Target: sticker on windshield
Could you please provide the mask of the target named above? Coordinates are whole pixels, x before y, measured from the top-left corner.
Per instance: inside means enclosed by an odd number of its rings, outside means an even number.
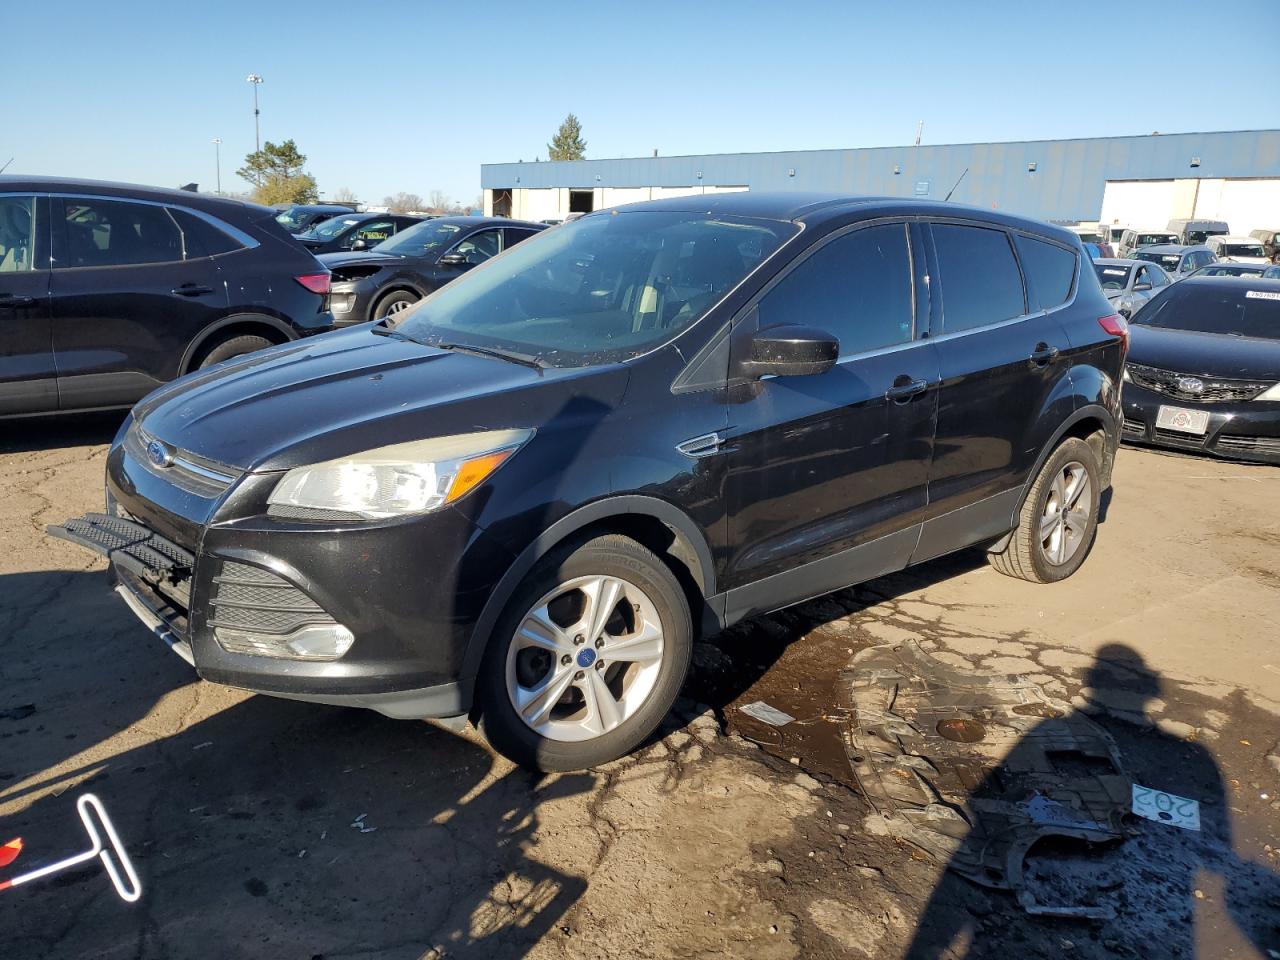
[[[1103,273],[1107,275],[1118,276],[1126,276],[1127,271],[1123,269],[1104,269]]]
[[[1246,291],[1246,298],[1253,299],[1260,299],[1280,301],[1280,292],[1266,291]]]

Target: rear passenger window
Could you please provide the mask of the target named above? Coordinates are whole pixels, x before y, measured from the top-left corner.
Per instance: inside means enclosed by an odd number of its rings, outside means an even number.
[[[758,306],[760,327],[782,324],[808,325],[828,332],[838,338],[842,357],[910,341],[912,337],[912,280],[906,224],[891,224],[860,229],[830,242],[801,263],[764,297]]]
[[[183,260],[182,242],[178,227],[164,207],[125,201],[69,198],[62,201],[65,226],[66,252],[59,265],[71,267],[132,265]]]
[[[181,209],[170,209],[183,232],[187,259],[217,255],[241,249],[242,245],[222,230],[205,220]]]
[[[932,230],[938,259],[944,314],[944,333],[966,330],[1018,317],[1026,311],[1021,275],[1006,233],[995,229],[934,223]]]
[[[1075,275],[1078,258],[1074,252],[1055,244],[1021,235],[1015,235],[1015,243],[1022,265],[1028,288],[1028,299],[1032,309],[1052,309],[1066,302],[1070,294]]]

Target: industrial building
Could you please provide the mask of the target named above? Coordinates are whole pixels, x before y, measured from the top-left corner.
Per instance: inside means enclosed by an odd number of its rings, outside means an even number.
[[[944,199],[998,209],[1060,223],[1094,222],[1142,228],[1163,228],[1171,218],[1196,217],[1226,220],[1235,235],[1280,226],[1280,129],[1017,142],[842,149],[549,162],[500,163],[481,165],[484,213],[533,220],[562,219],[565,215],[649,199],[740,190],[799,190]]]

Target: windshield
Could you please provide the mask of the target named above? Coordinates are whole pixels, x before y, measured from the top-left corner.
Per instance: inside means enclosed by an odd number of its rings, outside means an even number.
[[[1212,236],[1225,235],[1227,230],[1217,229],[1188,229],[1186,232],[1186,241],[1188,245],[1194,245],[1203,244],[1208,237]]]
[[[464,228],[458,225],[436,221],[426,221],[408,228],[382,242],[374,248],[379,253],[405,257],[412,256],[423,256],[436,251],[443,251]]]
[[[301,235],[313,239],[331,239],[350,227],[361,222],[365,218],[357,218],[337,216],[313,226]]]
[[[1175,285],[1153,300],[1133,318],[1132,323],[1157,328],[1264,339],[1280,339],[1280,289],[1261,290],[1251,289],[1248,282],[1199,286],[1195,281]]]
[[[1178,253],[1156,253],[1139,250],[1132,253],[1132,258],[1158,264],[1170,273],[1176,273],[1181,257]]]
[[[1128,285],[1128,280],[1132,267],[1099,264],[1095,263],[1094,268],[1103,290],[1125,290]]]
[[[1265,253],[1261,244],[1243,243],[1223,244],[1219,249],[1219,255],[1227,257],[1247,257],[1265,259]]]
[[[395,325],[396,332],[420,342],[470,345],[524,354],[556,368],[616,362],[638,356],[692,325],[798,229],[791,223],[740,218],[717,219],[691,212],[634,212],[596,214],[539,234],[490,261],[401,314]]]
[[[1178,238],[1175,234],[1165,233],[1143,233],[1136,235],[1134,242],[1135,247],[1177,243]]]
[[[331,216],[331,214],[317,211],[309,211],[304,208],[295,206],[287,209],[276,215],[275,220],[292,233],[296,233],[300,231],[308,224],[316,219]]]

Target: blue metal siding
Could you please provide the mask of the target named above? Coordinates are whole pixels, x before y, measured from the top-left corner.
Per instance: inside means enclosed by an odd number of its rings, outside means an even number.
[[[560,162],[485,164],[480,168],[483,189],[567,187],[631,187],[746,186],[755,191],[798,190],[897,196],[921,195],[942,200],[967,167],[968,173],[952,198],[957,201],[1049,220],[1095,220],[1100,214],[1106,180],[1280,177],[1280,129],[1048,141],[804,151]],[[927,183],[927,193],[917,193],[917,184]],[[1191,167],[1191,158],[1200,157],[1200,167]],[[1031,161],[1037,164],[1036,172],[1027,172]]]

